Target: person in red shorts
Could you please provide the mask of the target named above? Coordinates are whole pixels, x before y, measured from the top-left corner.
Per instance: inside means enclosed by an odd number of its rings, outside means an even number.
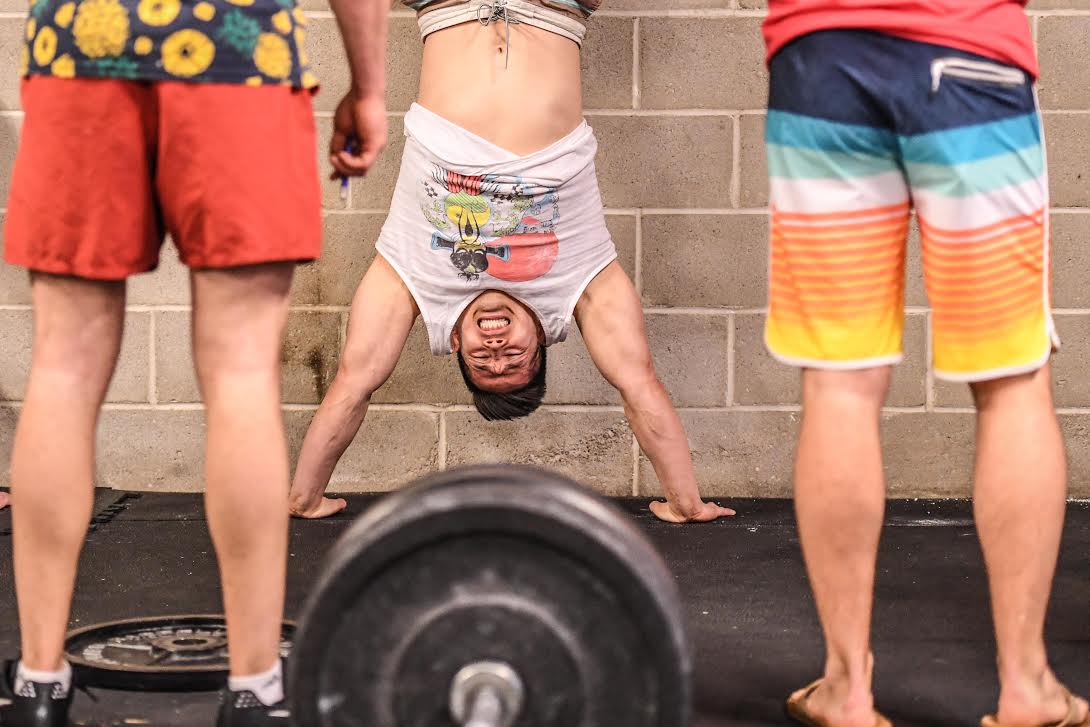
[[[1063,523],[1066,488],[1064,445],[1051,396],[1049,359],[1057,344],[1050,306],[1047,166],[1033,82],[1039,69],[1022,0],[771,0],[765,28],[770,71],[767,143],[771,196],[772,254],[766,344],[776,359],[802,368],[803,414],[796,459],[795,494],[800,539],[825,638],[826,660],[823,677],[789,697],[788,712],[798,722],[815,727],[887,727],[891,722],[874,710],[870,627],[876,561],[885,498],[879,431],[892,366],[902,358],[905,242],[912,208],[919,222],[935,377],[970,385],[977,405],[977,437],[974,496],[976,523],[988,571],[1001,688],[996,713],[981,720],[984,727],[1090,727],[1085,701],[1070,694],[1050,668],[1044,637],[1044,624]]]
[[[288,459],[280,407],[279,355],[294,264],[318,257],[322,231],[311,97],[316,81],[307,69],[304,48],[306,18],[292,0],[35,0],[27,20],[21,93],[25,115],[11,186],[5,233],[5,259],[30,271],[34,320],[33,360],[11,461],[14,560],[21,633],[22,659],[8,663],[0,681],[0,726],[9,727],[65,726],[72,697],[71,669],[61,656],[78,560],[92,506],[95,431],[98,415],[120,348],[128,276],[155,269],[165,233],[169,233],[191,273],[194,359],[206,412],[207,444],[205,464],[207,516],[221,572],[230,646],[230,677],[218,718],[220,727],[287,724],[279,651],[287,559]],[[357,149],[331,149],[338,173],[360,175],[371,165],[386,141],[383,54],[388,3],[381,0],[332,0],[351,64],[353,83],[337,112],[338,139],[357,138]]]

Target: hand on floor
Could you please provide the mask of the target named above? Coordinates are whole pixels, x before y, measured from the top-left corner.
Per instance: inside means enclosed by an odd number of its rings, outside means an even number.
[[[303,506],[297,506],[294,502],[290,504],[289,509],[292,517],[307,519],[319,519],[328,517],[344,510],[347,506],[346,500],[338,498],[335,499],[323,497],[315,506],[311,507]]]
[[[692,523],[709,522],[722,517],[732,516],[737,513],[729,508],[720,507],[715,503],[702,503],[700,508],[696,512],[687,515],[680,512],[669,502],[654,501],[650,503],[650,511],[660,520],[672,523]]]

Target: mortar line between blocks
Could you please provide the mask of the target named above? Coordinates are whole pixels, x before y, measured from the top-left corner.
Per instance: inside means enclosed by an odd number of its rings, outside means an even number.
[[[768,216],[768,208],[643,208],[644,214],[659,215],[753,215]]]
[[[438,469],[443,470],[447,469],[447,429],[446,425],[445,412],[441,410],[438,417]]]
[[[323,216],[356,215],[374,215],[378,214],[385,215],[389,214],[389,208],[354,208],[340,207],[338,208],[323,208],[322,212]],[[352,186],[350,183],[350,195]]]
[[[926,366],[925,399],[925,408],[929,411],[933,411],[935,407],[935,380],[933,368],[933,353],[932,330],[932,323],[930,315],[925,315],[925,322],[926,348]]]
[[[765,10],[732,9],[727,8],[717,9],[712,8],[708,9],[626,10],[605,9],[597,11],[594,15],[605,17],[637,17],[660,18],[729,18],[752,17],[763,17],[767,14]]]
[[[726,405],[730,407],[734,405],[735,393],[735,364],[736,360],[735,349],[737,337],[736,334],[736,318],[732,313],[728,318],[727,361]]]
[[[737,405],[729,407],[678,407],[679,413],[797,413],[802,410],[800,405]],[[103,404],[103,410],[112,411],[203,411],[202,403],[190,402],[161,403],[156,405],[144,403],[111,402]],[[372,404],[368,410],[390,412],[449,413],[475,411],[471,405],[387,404]],[[975,413],[975,409],[968,407],[937,407],[930,413],[922,407],[882,407],[882,414],[956,414]],[[573,413],[624,413],[623,407],[612,405],[595,406],[577,405],[545,405],[540,410]],[[1090,415],[1090,406],[1084,407],[1062,407],[1055,410],[1058,415],[1073,416]],[[281,410],[287,412],[292,411],[311,412],[317,410],[319,404],[281,404]],[[22,400],[0,400],[0,409],[20,409],[24,405]]]
[[[642,262],[643,247],[642,234],[642,211],[637,210],[635,221],[635,240],[634,283],[637,293],[642,299],[643,289]]]
[[[637,17],[633,23],[633,47],[632,70],[632,109],[640,109],[641,103],[641,92],[640,88],[641,84],[640,51],[640,26],[641,20]]]
[[[732,165],[730,183],[730,191],[731,207],[736,208],[741,208],[740,192],[741,168],[741,162],[740,158],[741,154],[741,124],[739,115],[732,115]]]
[[[743,113],[756,113],[756,110],[740,109],[708,109],[698,108],[664,109],[626,108],[617,109],[587,109],[585,115],[589,117],[613,117],[617,116],[626,117],[728,117]]]
[[[148,366],[148,378],[147,393],[149,402],[153,405],[158,404],[157,379],[157,320],[156,311],[153,310],[149,312],[149,343]]]

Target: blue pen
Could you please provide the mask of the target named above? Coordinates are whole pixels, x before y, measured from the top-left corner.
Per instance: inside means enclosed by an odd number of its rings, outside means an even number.
[[[340,187],[340,198],[343,202],[347,202],[349,190],[349,178],[346,176],[342,176]],[[346,144],[345,151],[352,155],[355,151],[355,146],[354,139],[349,138]]]

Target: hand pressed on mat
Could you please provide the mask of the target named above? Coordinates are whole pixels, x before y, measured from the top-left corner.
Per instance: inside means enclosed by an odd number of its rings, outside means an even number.
[[[732,516],[737,513],[733,509],[722,507],[712,502],[701,502],[697,508],[689,509],[676,506],[668,501],[652,501],[649,507],[651,512],[661,521],[672,523],[695,523],[710,522],[722,517]]]

